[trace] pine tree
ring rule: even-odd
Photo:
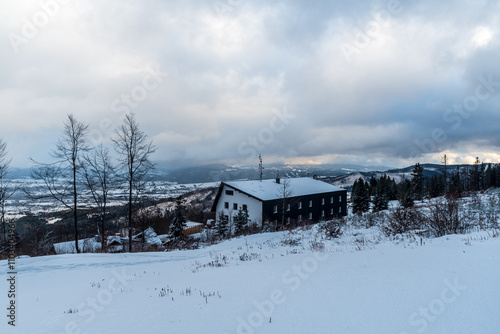
[[[387,183],[386,180],[385,180],[381,178],[378,183],[376,188],[373,200],[373,212],[377,212],[388,209],[389,205],[389,188]]]
[[[495,181],[494,183],[495,178],[494,171],[493,167],[491,163],[489,163],[485,172],[484,181],[484,188],[487,189],[495,186]]]
[[[444,193],[444,176],[438,177],[440,176],[434,175],[433,175],[430,180],[429,187],[429,196],[432,198],[438,197],[443,195]]]
[[[216,226],[216,232],[218,236],[222,238],[226,238],[229,234],[229,224],[228,217],[222,212],[220,212],[219,215]]]
[[[244,210],[240,207],[234,219],[235,227],[235,235],[241,235],[247,226],[248,224],[248,219],[249,215],[247,210]]]
[[[478,157],[476,157],[476,159],[470,171],[470,176],[469,174],[470,180],[470,185],[469,190],[476,191],[480,190],[480,169],[479,171],[480,162]]]
[[[495,187],[500,187],[500,164],[496,164],[495,169]]]
[[[414,201],[412,191],[412,183],[408,179],[404,178],[399,187],[399,200],[400,206],[401,206],[405,208],[412,207],[414,203]]]
[[[372,197],[370,196],[376,195],[375,194],[377,190],[377,186],[378,182],[376,178],[373,176],[372,176],[369,183],[369,196]]]
[[[171,232],[170,230],[171,237],[177,239],[182,237],[183,235],[183,231],[186,225],[186,217],[182,214],[185,209],[185,200],[181,197],[176,198],[176,203],[174,211],[174,216],[171,225]]]
[[[412,180],[412,192],[413,198],[417,200],[422,200],[423,198],[424,182],[424,175],[423,177],[424,168],[420,166],[420,163],[416,163],[414,168],[412,172],[413,179]]]
[[[479,190],[484,190],[486,189],[485,180],[485,164],[483,163],[481,163],[479,170],[478,180]]]
[[[398,198],[398,188],[395,180],[390,178],[391,177],[387,177],[387,180],[389,188],[389,199],[392,200],[397,200]],[[385,175],[384,176],[385,178]]]
[[[365,212],[369,211],[369,199],[367,185],[365,185],[365,181],[361,177],[355,181],[352,191],[352,195],[353,213],[360,215]]]
[[[456,195],[460,197],[461,189],[462,191],[461,186],[460,171],[458,165],[457,167],[457,171],[451,176],[450,181],[450,185],[449,189],[451,193]]]

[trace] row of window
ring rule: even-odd
[[[247,205],[245,204],[242,205],[242,210],[244,211],[248,211]],[[229,209],[229,202],[224,202],[224,207],[225,209]],[[233,210],[238,210],[238,205],[237,203],[233,203]]]
[[[286,206],[286,211],[290,211],[291,209],[291,205],[289,202]],[[302,209],[302,202],[299,202],[298,205],[298,209]],[[309,200],[309,207],[312,207],[313,203],[313,201],[311,200]],[[322,200],[321,205],[325,205],[325,198],[322,198]],[[334,197],[331,197],[330,203],[334,204]],[[277,206],[274,206],[274,213],[277,213]],[[342,202],[342,198],[343,197],[339,196],[339,202]]]
[[[276,206],[274,206],[273,211],[274,214],[278,213],[278,207]],[[332,207],[330,210],[330,215],[334,215],[334,210]],[[324,217],[325,217],[325,210],[320,211],[322,212],[321,216]],[[339,209],[338,213],[342,213],[342,209],[340,206]],[[287,210],[288,211],[290,211],[289,206]],[[308,214],[310,215],[313,213]],[[298,216],[301,217],[301,215]]]

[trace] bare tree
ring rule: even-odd
[[[148,136],[140,130],[139,126],[133,113],[126,115],[123,124],[117,131],[116,136],[113,140],[116,150],[119,155],[120,167],[123,174],[123,181],[126,183],[128,192],[128,212],[129,252],[132,252],[132,205],[134,201],[134,190],[137,197],[142,188],[144,179],[151,170],[154,169],[154,165],[150,160],[150,156],[156,150],[152,142],[148,140]]]
[[[64,123],[64,130],[62,135],[59,139],[54,150],[52,150],[51,155],[56,161],[48,164],[38,162],[32,159],[36,166],[32,171],[32,178],[42,181],[45,192],[41,194],[27,193],[30,198],[37,199],[49,198],[59,203],[72,212],[74,225],[75,247],[77,252],[80,252],[78,245],[78,213],[79,187],[80,181],[78,176],[83,163],[79,156],[90,149],[85,141],[88,131],[88,126],[80,122],[70,113]]]
[[[85,162],[82,167],[84,179],[84,182],[99,212],[99,221],[98,230],[100,230],[101,242],[101,249],[104,250],[105,244],[105,231],[106,211],[108,203],[108,196],[110,191],[116,184],[115,170],[112,164],[108,149],[101,145],[83,157]]]
[[[286,213],[291,210],[289,208],[292,204],[292,199],[294,195],[294,191],[291,185],[291,181],[287,178],[280,181],[279,174],[277,174],[276,181],[281,183],[279,189],[278,187],[278,192],[277,197],[280,202],[280,206],[278,210],[281,216],[281,227],[285,227],[285,221]]]
[[[6,227],[7,223],[5,218],[6,212],[6,203],[14,194],[18,190],[18,186],[13,186],[12,182],[8,180],[10,161],[7,157],[7,147],[6,142],[0,139],[0,222],[2,227],[3,239],[4,244],[7,245],[7,231]]]

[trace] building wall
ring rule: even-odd
[[[285,224],[288,218],[293,222],[309,220],[318,221],[347,215],[347,192],[345,191],[338,191],[321,194],[317,194],[299,197],[292,197],[285,200]],[[264,201],[263,206],[264,220],[281,222],[282,214],[283,200],[277,199],[270,201]],[[309,206],[311,200],[313,206]],[[298,203],[302,203],[300,209]],[[288,211],[288,205],[290,205],[290,209]]]
[[[229,221],[232,222],[234,217],[237,213],[239,208],[243,208],[243,205],[247,205],[247,208],[249,216],[249,220],[251,224],[256,224],[261,227],[262,221],[262,202],[256,199],[238,191],[226,185],[224,185],[216,210],[216,223],[218,223],[220,211],[221,212],[229,217]],[[233,195],[226,194],[226,190],[233,191]],[[225,203],[228,203],[229,208],[225,209]],[[237,206],[237,210],[234,209],[234,204],[238,205]]]

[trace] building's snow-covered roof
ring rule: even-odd
[[[293,192],[289,197],[297,197],[309,195],[326,193],[339,191],[343,191],[344,189],[316,179],[308,178],[288,178],[286,179],[281,179],[279,184],[276,183],[276,179],[241,181],[237,181],[223,182],[227,185],[231,187],[263,201],[272,200],[282,197],[283,192],[284,182],[288,182],[288,185]]]
[[[194,227],[196,226],[203,225],[202,223],[190,221],[187,221],[185,225],[186,228]]]
[[[98,251],[101,247],[101,242],[99,242],[94,238],[89,238],[85,239],[78,239],[78,245],[80,252],[94,252]],[[54,244],[54,249],[56,254],[75,254],[76,252],[75,241],[70,241],[64,242]]]

